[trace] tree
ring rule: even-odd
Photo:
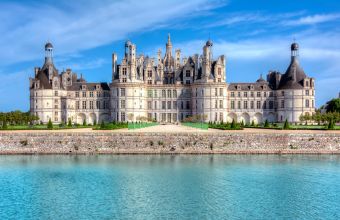
[[[48,129],[53,129],[53,125],[51,119],[49,119],[47,126]]]
[[[332,99],[331,101],[327,102],[326,111],[329,112],[340,112],[340,98],[335,98],[337,99]]]
[[[290,129],[290,126],[288,120],[286,119],[284,124],[283,129],[286,130]]]
[[[105,123],[103,119],[100,126],[101,129],[104,129],[105,127]]]
[[[234,119],[233,118],[231,125],[231,129],[235,129],[236,127],[236,123]]]
[[[254,120],[252,120],[251,127],[255,127],[255,123]]]
[[[8,130],[7,122],[8,121],[4,120],[2,125],[2,129],[6,130],[7,128]]]
[[[95,127],[97,124],[97,120],[95,118],[93,124]]]
[[[68,120],[68,127],[72,127],[72,122],[70,117]]]
[[[264,125],[265,128],[269,128],[269,123],[267,119],[266,118]]]
[[[335,124],[333,119],[331,118],[328,125],[327,129],[331,130],[335,128]]]
[[[87,124],[86,119],[84,119],[83,122],[83,126],[86,126]]]

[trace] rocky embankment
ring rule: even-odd
[[[81,133],[59,132],[38,132],[6,132],[0,133],[0,154],[102,154],[106,153],[111,154],[137,154],[141,153],[160,154],[176,153],[199,154],[215,153],[246,154],[255,154],[264,153],[268,154],[303,153],[329,153],[340,154],[340,134],[324,133],[294,133],[290,134],[284,133],[262,133],[258,132],[254,133],[227,133],[139,133],[123,133],[95,132]]]

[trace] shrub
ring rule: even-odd
[[[7,122],[8,121],[4,120],[2,125],[2,129],[5,129],[3,130],[8,129]]]
[[[86,126],[87,125],[86,120],[85,118],[83,121],[83,126]]]
[[[101,129],[105,129],[105,123],[106,122],[102,121],[100,127]]]
[[[255,127],[255,123],[253,119],[251,125],[253,127]]]
[[[283,129],[286,130],[290,129],[290,125],[287,119],[286,119],[284,124]]]
[[[47,125],[47,129],[53,129],[53,125],[51,120],[50,118]]]
[[[95,119],[93,123],[94,126],[98,125],[97,124],[97,120]]]

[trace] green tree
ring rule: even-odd
[[[331,130],[335,128],[335,124],[333,118],[331,118],[328,125],[327,129]]]
[[[234,119],[233,118],[231,125],[231,129],[236,129],[236,123]]]
[[[49,119],[47,126],[47,128],[51,130],[52,128],[53,130],[53,125],[51,119]]]
[[[1,123],[4,123],[2,125],[2,129],[6,130],[7,128],[8,130],[7,121],[5,120]]]
[[[266,118],[264,125],[265,128],[269,128],[270,126],[268,120]]]
[[[251,125],[253,127],[255,127],[255,123],[253,119]]]
[[[337,99],[332,99],[331,101],[327,102],[326,111],[329,112],[340,112],[340,98],[335,98]]]
[[[86,126],[87,125],[86,120],[85,118],[83,121],[83,126]]]
[[[102,129],[106,128],[105,127],[105,122],[102,120],[100,127]]]
[[[284,123],[283,129],[286,130],[290,129],[290,125],[287,119],[286,119]]]
[[[68,120],[68,127],[72,127],[72,122],[70,117]]]

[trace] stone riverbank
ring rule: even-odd
[[[259,132],[211,132],[205,133],[201,132],[193,133],[174,133],[112,132],[36,132],[32,131],[26,132],[0,132],[0,154],[170,154],[178,153],[189,154],[208,154],[212,153],[231,154],[293,154],[297,153],[322,154],[340,154],[340,133],[325,133],[321,132],[305,133],[261,133],[261,129]]]

